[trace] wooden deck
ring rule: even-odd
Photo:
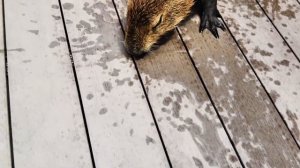
[[[126,12],[126,0],[2,0],[0,22],[0,115],[0,168],[209,168],[213,167],[264,168],[300,168],[300,2],[296,0],[219,0],[218,6],[228,30],[220,33],[220,39],[215,39],[207,30],[202,34],[198,33],[199,18],[196,16],[177,28],[169,41],[143,59],[134,61],[124,53],[122,28]]]

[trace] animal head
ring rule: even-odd
[[[188,10],[182,11],[182,3],[187,0],[128,0],[127,23],[126,27],[125,40],[125,46],[128,52],[133,55],[138,56],[147,53],[160,38],[163,35],[167,32],[174,29],[179,22],[187,15]]]

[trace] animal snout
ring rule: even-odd
[[[146,51],[144,50],[143,49],[140,45],[133,43],[131,43],[125,42],[125,46],[126,50],[128,53],[129,54],[136,57],[140,57],[144,55],[145,53],[146,55]]]

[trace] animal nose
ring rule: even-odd
[[[128,53],[129,54],[135,57],[136,58],[141,58],[144,54],[145,56],[146,52],[140,49],[134,48],[136,47],[128,47],[127,45],[126,49]]]

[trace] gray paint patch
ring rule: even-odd
[[[17,48],[15,49],[10,49],[6,50],[11,52],[12,51],[22,52],[26,50],[22,48]],[[4,53],[4,50],[0,49],[0,52],[3,53]]]
[[[90,100],[95,96],[92,94],[88,94],[87,97],[88,100]]]
[[[99,112],[100,115],[102,115],[106,114],[108,110],[106,109],[108,108],[102,108]]]
[[[194,162],[197,167],[199,168],[203,168],[203,164],[202,163],[198,158],[194,157],[193,158]]]
[[[52,17],[56,20],[60,20],[62,18],[59,16],[52,15]]]
[[[281,85],[281,82],[277,80],[273,82],[277,85]]]
[[[164,98],[163,103],[166,107],[167,106],[172,102],[172,99],[169,97],[165,97],[167,98]]]
[[[27,31],[36,35],[40,34],[39,33],[39,30],[29,30]]]
[[[66,38],[64,37],[58,37],[57,40],[61,42],[66,42]]]
[[[56,41],[54,41],[49,44],[49,48],[54,48],[60,45],[60,43]]]
[[[32,61],[30,60],[25,60],[21,62],[25,63],[30,63]]]
[[[181,109],[181,105],[177,102],[173,102],[172,106],[173,116],[173,117],[177,118],[181,115],[179,113]]]
[[[103,85],[105,91],[110,92],[112,89],[112,84],[109,82],[104,82]]]
[[[52,5],[51,7],[54,9],[59,9],[59,6],[57,5]]]
[[[124,85],[126,81],[130,82],[130,78],[126,78],[121,80],[117,79],[116,82],[118,86]]]
[[[74,5],[70,3],[64,3],[63,6],[64,9],[69,10],[74,8]]]
[[[30,20],[30,22],[34,23],[38,23],[37,22],[36,20]]]
[[[120,70],[114,68],[112,73],[111,71],[109,74],[112,76],[119,76],[119,74]]]
[[[66,20],[66,24],[72,24],[74,22],[68,19]]]
[[[150,143],[154,144],[155,143],[154,139],[148,136],[146,138],[146,144],[149,145]]]
[[[134,132],[134,130],[132,128],[130,131],[130,136],[132,136]]]

